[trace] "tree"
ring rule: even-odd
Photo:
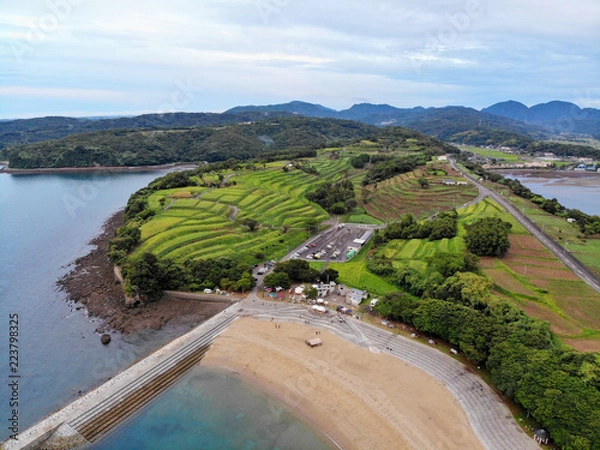
[[[251,232],[256,230],[259,226],[260,224],[257,220],[250,218],[245,218],[242,222],[243,225],[248,228]]]
[[[316,219],[309,219],[305,222],[305,226],[308,233],[311,234],[317,232],[319,227],[318,223]]]
[[[488,217],[479,220],[472,224],[465,227],[467,234],[465,238],[468,250],[479,256],[503,256],[510,247],[510,242],[508,238],[509,232],[513,225],[498,218],[492,217]]]
[[[458,272],[447,279],[436,291],[434,295],[438,298],[461,304],[475,309],[482,310],[486,308],[489,302],[490,292],[493,282],[489,279],[470,272]]]
[[[305,285],[304,293],[307,297],[309,299],[316,299],[318,295],[318,290],[311,285]]]
[[[422,177],[419,179],[419,183],[421,187],[421,188],[426,189],[429,187],[429,182],[426,178]]]
[[[277,263],[274,268],[273,271],[277,273],[286,273],[291,281],[302,282],[314,282],[319,275],[319,272],[311,268],[309,263],[306,261],[298,259],[292,259],[287,261]]]
[[[331,268],[327,268],[322,272],[320,277],[322,281],[329,282],[335,282],[338,278],[340,273],[336,270]]]
[[[164,272],[163,267],[155,255],[147,252],[130,262],[124,268],[124,273],[127,285],[127,289],[130,294],[138,294],[150,300],[157,300],[162,296]]]
[[[414,309],[417,307],[418,301],[416,298],[404,293],[396,292],[398,293],[391,293],[387,294],[380,299],[375,306],[375,310],[383,317],[388,317],[392,319],[401,320],[406,323],[412,324],[412,318]]]
[[[265,276],[263,281],[265,286],[274,288],[275,287],[281,287],[287,290],[291,285],[291,281],[289,277],[286,273],[282,272],[275,272]]]
[[[241,277],[237,282],[236,284],[236,288],[237,290],[242,292],[243,293],[250,290],[254,287],[255,283],[254,279],[250,273],[244,273]]]

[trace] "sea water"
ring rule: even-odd
[[[10,317],[18,317],[17,337],[18,365],[17,413],[19,431],[23,430],[74,400],[81,394],[101,384],[147,354],[186,331],[177,327],[167,327],[160,331],[146,331],[124,336],[115,333],[109,346],[102,345],[96,329],[100,323],[87,317],[85,309],[77,309],[66,301],[66,295],[57,289],[56,281],[69,270],[68,264],[89,252],[88,242],[99,233],[106,219],[124,206],[131,194],[165,172],[148,173],[57,174],[21,175],[0,174],[0,406],[0,441],[7,439],[11,433],[7,426],[13,412],[8,403],[15,393],[8,384],[11,367],[9,363],[9,333]]]
[[[160,450],[167,449],[190,450],[200,449],[205,450],[237,449],[324,450],[328,448],[305,424],[299,421],[285,408],[236,376],[200,366],[195,367],[171,388],[121,427],[92,446],[96,450]]]
[[[556,198],[560,204],[571,209],[578,209],[590,215],[600,215],[600,174],[594,173],[589,174],[562,172],[558,172],[544,175],[528,172],[501,172],[505,177],[519,180],[524,186],[528,187],[531,191],[548,199]]]

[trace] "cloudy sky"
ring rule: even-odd
[[[600,1],[596,0],[362,0],[25,0],[1,2],[0,16],[0,118],[32,117],[51,114],[81,116],[173,111],[222,111],[237,105],[278,103],[299,99],[341,110],[359,102],[386,103],[399,107],[461,105],[479,108],[512,98],[528,105],[559,99],[574,102],[583,107],[600,107]]]

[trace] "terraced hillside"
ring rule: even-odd
[[[304,197],[305,189],[314,182],[315,176],[296,170],[284,173],[280,167],[256,171],[249,171],[239,174],[229,174],[229,183],[236,183],[227,187],[217,188],[191,187],[160,191],[150,195],[149,204],[157,214],[141,227],[142,243],[135,253],[151,252],[159,257],[178,261],[211,257],[245,255],[252,261],[254,255],[273,257],[281,256],[306,238],[305,224],[311,220],[319,222],[326,220],[328,216],[324,210]],[[244,224],[244,219],[253,219],[259,222],[259,228],[251,232]]]
[[[364,187],[361,196],[360,204],[367,214],[384,222],[397,221],[403,215],[409,213],[417,217],[426,217],[451,208],[462,205],[476,198],[478,194],[477,189],[471,184],[465,185],[445,185],[444,180],[451,181],[466,181],[447,164],[433,163],[426,167],[417,169],[412,172],[400,175],[377,184]],[[423,177],[430,185],[426,188],[422,188],[419,181]]]

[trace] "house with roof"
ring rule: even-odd
[[[368,297],[368,293],[365,291],[357,289],[349,289],[346,294],[346,304],[348,304],[354,306],[359,306],[362,301]]]

